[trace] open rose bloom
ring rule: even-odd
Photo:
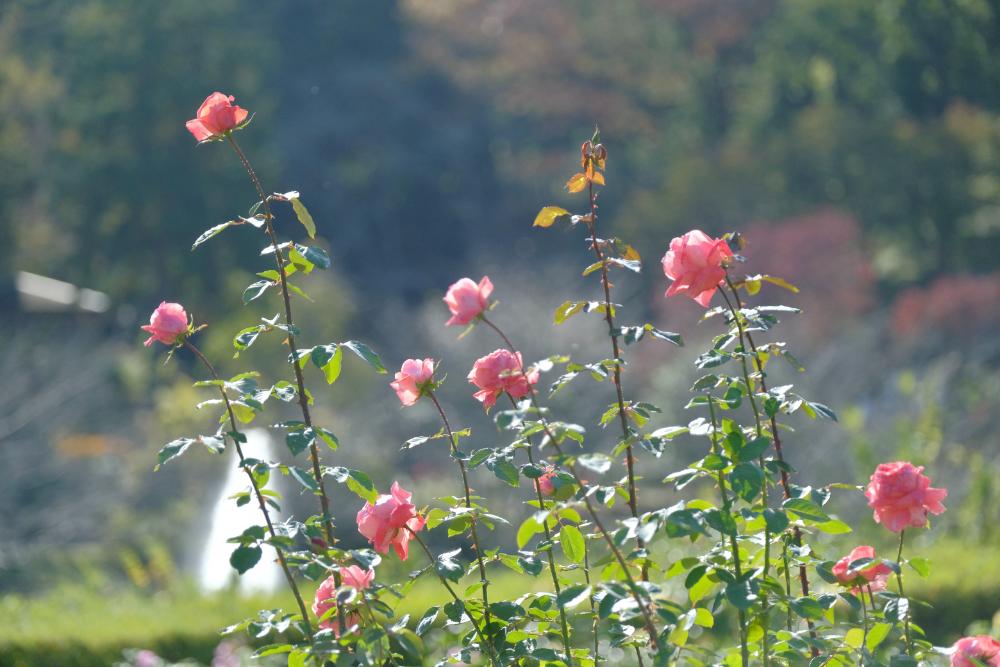
[[[416,511],[416,507],[411,501],[412,494],[401,487],[398,482],[394,482],[389,495],[380,495],[375,504],[367,503],[358,513],[356,519],[359,532],[371,542],[378,553],[386,554],[391,546],[396,552],[400,559],[405,561],[408,557],[409,542],[412,537],[411,532],[418,532],[423,528],[425,521]]]
[[[513,353],[505,349],[499,349],[476,361],[467,379],[479,389],[474,395],[487,409],[493,406],[500,395],[506,392],[516,399],[526,396],[531,391],[531,386],[537,383],[539,376],[538,369],[531,369],[526,372],[522,371],[523,362],[520,352]]]
[[[925,528],[928,521],[928,513],[941,514],[946,510],[941,501],[947,496],[947,489],[930,487],[931,479],[922,474],[924,468],[915,466],[908,462],[893,462],[880,464],[875,471],[865,492],[869,506],[873,508],[874,520],[894,532],[899,532],[908,527]]]
[[[234,97],[218,92],[214,92],[202,103],[197,112],[196,118],[186,122],[186,127],[199,142],[221,138],[228,132],[236,129],[244,123],[248,116],[248,111],[238,106],[233,105]]]
[[[1000,642],[986,634],[981,636],[965,637],[957,641],[952,650],[951,667],[978,667],[982,665],[989,667],[1000,667]],[[973,659],[979,661],[974,663]]]
[[[704,307],[707,307],[712,297],[725,278],[724,263],[734,255],[725,240],[713,239],[700,230],[693,230],[671,241],[669,250],[662,259],[662,266],[665,275],[673,281],[664,295],[668,297],[680,294],[685,294]]]
[[[494,288],[488,276],[484,276],[477,285],[471,278],[463,278],[451,285],[443,299],[452,314],[451,318],[446,322],[446,326],[465,325],[471,322],[489,307],[488,299]]]
[[[892,571],[889,566],[881,562],[871,562],[855,568],[850,567],[852,563],[861,559],[875,559],[875,549],[870,546],[859,546],[852,550],[849,555],[839,560],[832,568],[832,572],[841,584],[854,587],[855,592],[870,587],[873,592],[878,592],[886,589],[886,582]]]
[[[337,589],[335,577],[331,575],[321,583],[316,592],[312,606],[313,613],[319,618],[336,607],[336,595]],[[356,565],[351,565],[340,570],[342,585],[353,587],[360,592],[368,588],[374,580],[374,570],[363,570]],[[335,613],[331,613],[326,619],[320,621],[320,627],[333,630],[336,635],[340,636],[339,621]],[[360,623],[361,619],[356,613],[348,613],[345,619],[345,628],[348,629]]]
[[[433,381],[435,363],[433,359],[428,358],[423,360],[413,359],[407,359],[402,365],[401,370],[395,373],[395,379],[390,384],[403,406],[411,406],[415,404]]]
[[[178,338],[189,332],[189,318],[183,307],[177,303],[162,302],[151,315],[149,325],[144,325],[140,328],[152,335],[143,343],[147,348],[155,341],[168,345],[173,345],[178,342]]]

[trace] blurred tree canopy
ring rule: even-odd
[[[674,233],[695,226],[718,231],[834,206],[859,220],[883,288],[948,272],[994,270],[1000,224],[1000,3],[994,0],[674,0],[521,2],[513,0],[305,0],[274,4],[235,0],[120,3],[109,0],[7,0],[0,9],[0,218],[7,242],[0,246],[4,266],[35,271],[108,291],[117,299],[144,305],[158,297],[214,299],[221,266],[240,262],[255,241],[248,233],[198,250],[212,261],[190,262],[187,249],[201,230],[245,212],[255,198],[231,155],[217,146],[197,147],[182,125],[212,89],[231,93],[258,118],[240,139],[273,189],[301,189],[342,272],[370,291],[416,296],[457,276],[464,261],[514,235],[524,236],[537,206],[556,196],[580,140],[598,122],[611,151],[605,218],[633,240],[658,251]]]

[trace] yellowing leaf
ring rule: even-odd
[[[300,198],[297,197],[290,200],[295,213],[299,221],[305,228],[310,238],[315,238],[316,230],[315,223],[310,213],[302,203]]]
[[[546,228],[552,226],[558,218],[570,215],[569,211],[557,206],[546,206],[538,213],[532,226]]]
[[[577,173],[568,180],[565,186],[568,192],[573,193],[581,192],[587,185],[588,181],[586,175],[582,173]]]
[[[605,185],[605,179],[603,174],[599,171],[595,171],[592,180],[594,184],[601,185]]]
[[[630,260],[641,261],[641,257],[637,251],[630,245],[626,245],[623,255],[624,258]]]

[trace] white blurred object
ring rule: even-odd
[[[263,555],[257,564],[240,577],[229,563],[230,555],[237,545],[226,541],[239,535],[250,526],[263,524],[263,520],[256,499],[238,508],[231,496],[249,489],[249,482],[244,471],[235,464],[235,453],[228,449],[223,455],[231,458],[233,464],[229,467],[223,484],[215,500],[208,531],[198,566],[198,582],[203,591],[215,591],[225,588],[235,581],[241,591],[273,592],[281,586],[283,575],[272,547],[265,545]],[[262,460],[270,460],[275,458],[273,450],[274,445],[270,435],[265,429],[255,428],[246,431],[247,443],[243,445],[244,455]],[[270,507],[272,520],[277,521],[277,513]]]
[[[62,312],[74,310],[98,314],[106,312],[110,306],[110,299],[105,293],[86,288],[79,288],[73,284],[37,274],[19,270],[16,275],[15,282],[21,308],[27,312]]]

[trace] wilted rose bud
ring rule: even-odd
[[[597,144],[594,148],[594,157],[598,160],[602,161],[606,159],[607,155],[606,148],[601,144]]]

